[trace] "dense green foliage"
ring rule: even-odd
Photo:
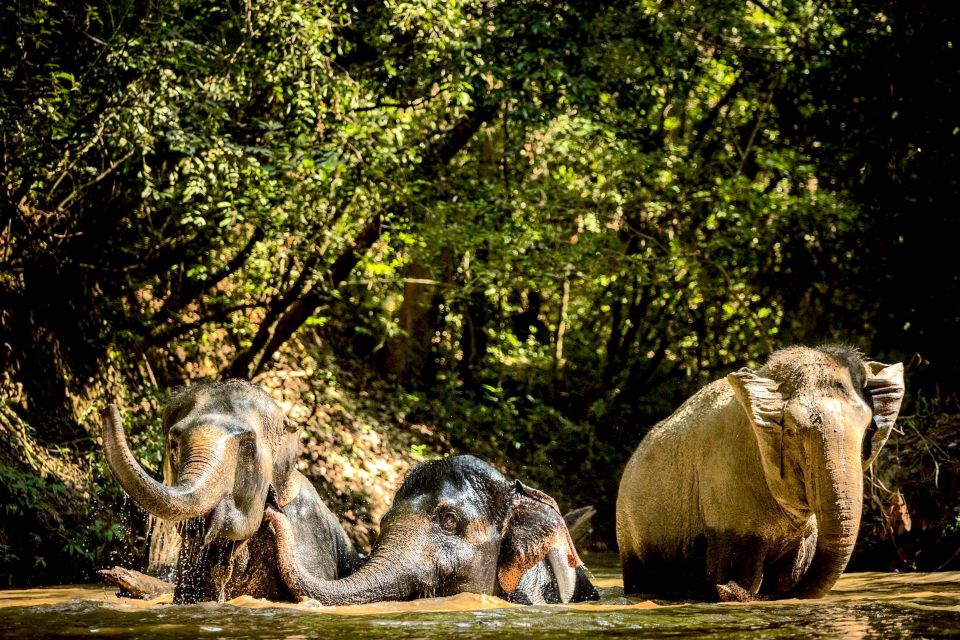
[[[589,501],[601,508],[600,531],[608,535],[619,468],[647,429],[702,383],[788,344],[845,341],[877,358],[911,363],[908,393],[953,410],[957,388],[959,271],[950,265],[958,190],[957,19],[934,2],[767,0],[675,3],[526,0],[332,2],[86,1],[24,0],[0,8],[0,135],[0,371],[10,411],[34,429],[30,437],[102,479],[90,416],[107,392],[147,414],[167,387],[203,376],[261,377],[308,358],[348,372],[354,392],[372,391],[407,419],[433,425],[452,447],[474,451],[542,485],[569,506]],[[29,455],[0,460],[0,496],[30,509]],[[150,429],[140,434],[143,455],[159,466],[158,442]],[[15,542],[0,529],[0,564]],[[311,366],[318,388],[330,381]]]

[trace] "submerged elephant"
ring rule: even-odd
[[[874,459],[894,426],[904,392],[903,366],[864,362],[856,352],[844,346],[814,348],[794,347],[775,352],[758,372],[742,369],[708,385],[647,434],[625,468],[618,493],[616,525],[626,592],[672,597],[728,599],[739,593],[784,598],[815,598],[829,591],[845,568],[856,541],[862,506],[863,471]]]
[[[497,595],[514,602],[527,604],[573,602],[599,598],[587,575],[554,499],[517,481],[512,482],[488,464],[472,456],[457,456],[421,464],[409,473],[397,493],[392,507],[382,519],[380,536],[367,562],[355,573],[342,580],[330,581],[310,569],[295,551],[298,535],[289,516],[269,508],[266,515],[277,538],[281,573],[292,594],[317,600],[326,605],[355,604],[451,595],[463,592]]]
[[[119,410],[111,404],[102,414],[104,452],[109,465],[120,485],[138,505],[159,518],[180,523],[182,542],[175,575],[174,602],[192,602],[230,598],[242,595],[286,600],[292,597],[278,573],[275,541],[262,519],[268,501],[285,511],[298,546],[292,551],[312,574],[328,579],[343,578],[356,568],[360,559],[339,523],[320,498],[311,483],[294,468],[299,448],[297,430],[266,392],[251,383],[235,380],[190,386],[173,396],[163,418],[163,437],[172,472],[170,487],[154,479],[139,466],[126,443]],[[130,579],[130,571],[114,573],[111,579]]]

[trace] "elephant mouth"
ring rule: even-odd
[[[231,496],[226,496],[210,511],[199,518],[203,525],[203,546],[209,546],[218,542],[240,542],[253,536],[264,526],[266,509],[271,508],[279,512],[284,513],[278,499],[277,492],[271,483],[266,489],[263,499],[244,507],[237,505]]]
[[[242,538],[238,537],[235,533],[224,529],[220,514],[233,508],[227,496],[206,513],[180,521],[178,527],[182,537],[196,539],[201,547],[211,549],[218,548],[228,545],[234,545],[255,535],[264,527],[267,521],[266,514],[267,509],[272,509],[284,514],[283,508],[279,504],[274,486],[270,485],[263,503],[258,506],[259,518],[254,514],[244,514],[244,519],[249,519],[256,525],[251,527],[252,533]]]

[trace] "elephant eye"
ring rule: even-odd
[[[442,531],[448,535],[454,535],[459,532],[460,526],[459,520],[457,517],[452,511],[445,511],[438,515],[438,522]]]
[[[241,441],[241,451],[243,455],[248,456],[253,456],[256,452],[256,444],[255,440],[251,439],[245,439]]]

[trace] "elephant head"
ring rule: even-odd
[[[780,597],[818,597],[830,589],[845,568],[855,545],[861,515],[863,473],[883,446],[898,414],[904,391],[903,366],[863,361],[853,349],[836,346],[813,349],[798,347],[777,351],[759,371],[744,369],[726,376],[756,437],[764,476],[772,494],[786,513],[799,523],[814,513],[817,524],[816,552],[808,570],[796,585]]]
[[[392,507],[381,521],[381,534],[367,562],[354,574],[338,581],[319,580],[309,574],[290,551],[294,545],[291,528],[282,514],[267,511],[278,542],[281,574],[294,596],[314,598],[325,604],[356,604],[387,600],[405,600],[466,592],[501,595],[518,602],[573,601],[596,598],[596,592],[587,577],[555,501],[547,495],[520,482],[508,480],[488,464],[471,456],[457,456],[425,463],[411,471],[396,494]]]
[[[168,485],[159,482],[146,473],[133,456],[125,439],[119,410],[112,404],[101,415],[104,452],[111,470],[122,487],[134,501],[151,514],[168,521],[180,521],[203,517],[205,522],[203,544],[208,545],[217,540],[247,540],[260,526],[271,485],[282,498],[290,491],[289,482],[298,450],[296,431],[270,397],[257,386],[237,380],[199,384],[185,389],[174,395],[163,417],[163,432],[168,463]]]

